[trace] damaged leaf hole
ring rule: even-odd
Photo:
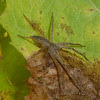
[[[51,34],[50,41],[45,37],[44,32],[41,31],[41,30],[38,25],[33,23],[24,15],[25,18],[29,23],[32,27],[40,36],[34,36],[26,37],[19,35],[18,36],[24,39],[32,39],[37,46],[41,49],[31,56],[31,58],[27,60],[28,64],[27,67],[30,71],[32,76],[30,79],[29,77],[28,84],[31,92],[32,87],[33,89],[37,95],[40,90],[43,94],[44,95],[40,94],[42,97],[47,97],[47,98],[42,100],[50,100],[48,98],[52,98],[52,100],[63,98],[65,95],[66,97],[66,98],[74,95],[83,96],[83,98],[90,98],[91,100],[97,97],[93,94],[93,91],[95,91],[95,89],[93,89],[93,85],[91,85],[92,91],[89,91],[89,89],[86,84],[92,84],[92,82],[84,75],[82,76],[81,72],[76,69],[69,67],[73,65],[71,65],[66,61],[62,58],[63,53],[62,55],[60,52],[63,51],[63,48],[71,50],[81,55],[84,59],[90,63],[92,63],[85,57],[86,56],[75,49],[70,47],[71,45],[73,46],[77,46],[84,47],[84,46],[80,44],[70,43],[53,43],[53,34],[54,28],[53,30],[54,20],[53,14],[52,12],[51,23]],[[65,24],[62,24],[62,29],[64,29],[68,31],[68,32],[72,34],[73,32],[71,28]],[[76,61],[76,58],[79,59],[75,56],[73,57],[76,57],[73,61]],[[34,94],[32,94],[30,93],[29,97]],[[40,96],[35,96],[38,98],[40,98]],[[47,94],[48,92],[49,96],[45,94]],[[85,79],[85,82],[82,81]],[[64,54],[64,55],[68,55],[66,54],[68,53]],[[76,75],[76,80],[75,78]],[[67,64],[65,63],[67,62]],[[80,80],[79,78],[80,76]],[[33,100],[35,100],[34,98]],[[66,100],[65,98],[64,100]],[[51,67],[48,67],[49,66]],[[54,94],[56,95],[53,95]]]

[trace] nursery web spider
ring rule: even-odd
[[[26,38],[32,39],[37,46],[41,48],[41,49],[34,54],[33,54],[32,58],[33,57],[37,55],[42,51],[47,50],[47,54],[48,53],[55,64],[57,70],[58,76],[59,90],[61,94],[61,79],[59,78],[61,74],[61,69],[60,71],[59,64],[60,64],[63,69],[68,76],[71,81],[76,88],[81,92],[81,90],[79,88],[75,83],[73,79],[69,73],[67,67],[64,63],[59,54],[59,50],[63,49],[61,48],[70,49],[81,55],[88,61],[89,61],[83,54],[71,47],[68,46],[71,45],[72,45],[84,47],[85,46],[80,45],[82,44],[67,43],[53,43],[53,35],[54,27],[53,29],[54,23],[54,19],[53,14],[52,12],[52,16],[51,19],[52,17],[51,22],[51,34],[50,41],[48,40],[43,36],[37,36],[39,35],[35,36],[26,37],[18,35],[20,37],[25,39]],[[30,24],[33,28],[34,30],[34,27],[31,21],[24,15],[25,18]]]

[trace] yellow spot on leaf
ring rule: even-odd
[[[4,37],[7,37],[8,35],[8,33],[6,31],[4,34]]]

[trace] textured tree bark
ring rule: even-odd
[[[30,72],[31,73],[31,77],[28,79],[27,83],[29,87],[30,92],[29,93],[26,97],[25,95],[25,100],[100,100],[100,83],[99,81],[95,81],[95,76],[94,78],[92,73],[92,75],[88,74],[86,74],[86,68],[88,68],[94,65],[89,64],[84,61],[83,61],[78,57],[76,55],[72,55],[72,54],[66,51],[60,51],[61,58],[63,59],[68,69],[68,71],[75,82],[77,86],[78,86],[81,91],[81,92],[75,87],[69,78],[65,73],[62,68],[60,64],[59,65],[60,71],[61,69],[63,73],[60,73],[63,75],[59,77],[62,78],[61,87],[61,92],[63,93],[59,93],[59,85],[57,71],[54,63],[48,54],[42,52],[34,58],[27,60],[27,68]],[[100,62],[98,65],[100,66]]]

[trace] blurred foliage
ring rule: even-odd
[[[24,100],[24,96],[28,94],[28,88],[26,84],[26,80],[28,79],[29,74],[25,67],[26,63],[26,61],[22,55],[10,44],[11,42],[10,38],[7,34],[7,31],[5,34],[5,31],[1,25],[0,24],[0,57],[3,56],[2,57],[0,61],[0,100]],[[0,14],[4,11],[5,5],[5,0],[1,0],[0,3]],[[1,56],[1,52],[2,54]]]

